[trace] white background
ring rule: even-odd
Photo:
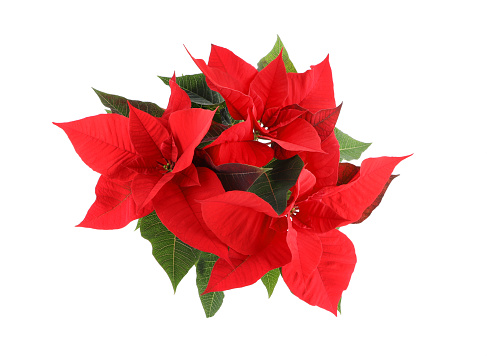
[[[3,4],[0,12],[1,168],[2,204],[0,242],[0,355],[166,355],[178,351],[183,355],[487,355],[486,229],[485,144],[487,61],[485,42],[487,27],[480,1],[408,1],[403,3],[387,1],[319,2],[304,0],[289,2],[241,1],[203,1],[166,4],[162,1],[44,1]],[[299,73],[330,55],[337,101],[344,104],[337,127],[356,138],[373,144],[364,157],[415,155],[399,164],[395,172],[402,174],[391,185],[381,205],[365,223],[342,228],[356,246],[358,262],[349,287],[343,294],[342,315],[337,316],[294,298],[281,279],[270,300],[262,283],[226,293],[224,304],[215,317],[206,320],[196,292],[194,268],[181,283],[175,296],[166,274],[153,258],[149,242],[141,238],[133,223],[119,231],[104,231],[76,228],[94,199],[94,189],[98,176],[80,161],[65,134],[50,122],[66,122],[101,113],[105,110],[91,88],[166,106],[170,91],[157,77],[199,72],[183,47],[184,43],[196,58],[208,59],[211,43],[227,47],[253,65],[271,49],[279,33]]]

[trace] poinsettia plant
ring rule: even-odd
[[[261,280],[271,296],[280,275],[293,294],[307,303],[321,307],[337,315],[343,291],[347,288],[357,261],[353,244],[339,228],[345,225],[364,221],[378,205],[392,180],[394,167],[406,157],[382,157],[365,159],[360,167],[341,161],[358,159],[370,144],[353,139],[335,127],[341,108],[335,101],[329,57],[302,74],[297,72],[279,37],[272,50],[254,67],[224,47],[212,46],[208,62],[191,57],[202,73],[193,75],[160,77],[172,92],[165,110],[153,103],[134,100],[94,90],[107,108],[106,113],[71,122],[55,124],[65,131],[79,156],[91,168],[101,174],[95,189],[96,199],[84,219],[78,226],[99,229],[118,229],[137,219],[141,235],[152,243],[153,255],[167,273],[175,291],[182,278],[195,266],[197,290],[207,317],[213,316],[222,304],[225,290],[243,287]]]

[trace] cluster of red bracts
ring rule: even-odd
[[[213,46],[208,64],[199,59],[193,59],[205,76],[208,87],[222,96],[229,113],[238,123],[228,127],[213,122],[214,111],[191,107],[191,99],[178,85],[174,76],[170,82],[171,94],[167,108],[161,117],[155,117],[132,106],[128,117],[116,114],[103,114],[68,123],[55,124],[65,131],[82,160],[101,175],[96,188],[96,200],[79,226],[101,229],[117,229],[155,210],[162,223],[181,240],[194,248],[219,256],[205,292],[223,291],[252,284],[269,271],[281,267],[282,277],[294,295],[312,305],[317,305],[335,314],[342,293],[347,287],[356,262],[353,243],[337,228],[361,220],[365,212],[376,200],[390,180],[393,169],[404,157],[383,157],[364,160],[361,168],[339,163],[340,152],[334,129],[340,109],[335,103],[332,78],[328,58],[304,73],[287,73],[281,54],[260,72],[225,48]],[[230,164],[263,167],[273,160],[285,160],[298,156],[303,168],[284,202],[272,202],[241,186],[222,181],[222,169]],[[207,146],[198,148],[213,124],[223,129]]]

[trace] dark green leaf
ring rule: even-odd
[[[278,56],[282,48],[283,52],[282,57],[286,68],[286,72],[290,72],[295,73],[297,72],[293,64],[289,58],[288,53],[283,44],[279,36],[277,36],[277,39],[272,49],[266,56],[261,59],[258,63],[257,69],[260,71],[265,67],[273,60],[278,57]]]
[[[227,107],[224,107],[219,110],[219,111],[221,119],[221,123],[228,126],[231,126],[239,122],[231,117],[231,116],[228,111]]]
[[[193,248],[184,243],[180,240],[161,223],[155,212],[152,213],[140,219],[138,226],[140,228],[141,236],[149,241],[153,247],[152,254],[169,276],[175,293],[177,285],[197,261],[199,256],[200,251]]]
[[[230,163],[218,165],[215,165],[208,153],[204,151],[200,151],[196,156],[196,158],[198,165],[208,167],[216,173],[226,191],[237,190],[245,191],[251,187],[261,175],[271,169],[236,163]]]
[[[275,269],[271,270],[264,275],[261,279],[268,292],[268,297],[270,298],[278,281],[280,273],[279,267]]]
[[[352,160],[359,159],[361,155],[372,143],[365,143],[354,139],[348,135],[339,130],[340,129],[335,128],[334,130],[335,134],[340,146],[340,160],[344,160],[348,161]]]
[[[243,164],[233,163],[229,163],[216,166],[214,170],[221,182],[225,190],[225,191],[238,190],[244,191],[248,189],[254,184],[259,177],[267,171],[267,169]]]
[[[280,214],[285,210],[287,202],[287,193],[290,188],[294,186],[300,174],[304,164],[300,157],[297,155],[285,160],[276,160],[272,161],[263,168],[271,168],[262,174],[247,191],[254,193],[270,204],[277,213]]]
[[[208,131],[201,141],[202,143],[206,143],[208,144],[217,139],[223,131],[225,131],[228,127],[227,125],[221,124],[217,122],[212,122]]]
[[[191,75],[187,75],[179,77],[176,77],[176,83],[187,93],[190,98],[192,103],[205,106],[211,106],[220,104],[224,102],[223,97],[218,93],[210,89],[207,84],[204,74],[200,73],[200,74]],[[170,77],[164,77],[158,76],[166,85],[169,85]]]
[[[341,298],[340,298],[337,309],[340,314],[341,314]]]
[[[102,104],[110,109],[112,113],[119,114],[128,117],[129,115],[129,107],[126,101],[129,101],[132,106],[149,114],[156,117],[161,117],[165,110],[153,103],[149,102],[145,102],[134,100],[130,100],[123,97],[117,95],[109,94],[102,92],[92,88],[101,100]]]
[[[218,256],[205,252],[201,252],[199,259],[196,265],[196,282],[200,299],[207,318],[214,316],[221,306],[223,302],[224,296],[224,292],[213,292],[202,294],[207,287],[213,267],[218,258]]]

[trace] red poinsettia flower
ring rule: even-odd
[[[200,109],[190,109],[189,97],[176,85],[173,77],[171,84],[172,92],[167,110],[161,118],[157,118],[135,108],[128,103],[130,109],[129,118],[116,114],[103,114],[68,123],[56,124],[67,133],[77,152],[86,164],[102,175],[97,187],[97,201],[82,226],[93,222],[95,210],[104,213],[101,204],[107,205],[107,200],[121,201],[116,210],[110,210],[111,215],[118,211],[134,218],[140,217],[138,213],[128,214],[125,205],[130,206],[128,210],[141,211],[149,204],[162,186],[174,177],[178,177],[178,183],[184,186],[199,185],[198,174],[192,162],[194,150],[208,130],[214,112]],[[108,224],[116,225],[113,218],[102,218],[101,214],[96,220],[96,227],[103,228],[103,221]],[[128,219],[121,219],[125,224]],[[137,209],[133,209],[135,201]]]
[[[225,257],[228,253],[227,247],[206,227],[201,216],[201,209],[198,201],[225,192],[216,174],[206,168],[196,168],[192,162],[195,150],[210,127],[214,112],[201,109],[192,108],[188,95],[177,85],[174,75],[170,82],[171,94],[167,108],[162,117],[158,118],[135,108],[129,104],[129,118],[116,114],[103,114],[68,123],[56,124],[66,132],[78,154],[87,165],[101,174],[96,190],[97,198],[84,220],[79,226],[101,229],[112,229],[124,227],[131,221],[142,217],[155,210],[164,225],[184,242],[200,250]]]
[[[360,170],[348,183],[337,186],[336,174],[334,185],[323,188],[314,193],[316,178],[309,170],[303,169],[283,214],[278,215],[269,204],[251,192],[231,191],[208,199],[202,202],[203,217],[207,225],[219,239],[230,247],[230,260],[219,259],[214,266],[206,292],[219,291],[246,286],[255,282],[271,269],[282,267],[282,275],[290,290],[297,296],[310,304],[319,306],[336,314],[337,306],[343,290],[347,288],[356,260],[353,245],[344,234],[334,229],[353,222],[361,218],[363,212],[373,203],[387,182],[394,168],[404,158],[384,157],[365,160]]]
[[[126,165],[139,155],[130,139],[129,118],[116,114],[102,114],[67,123],[54,123],[65,131],[81,159],[91,168],[101,174],[95,190],[97,198],[84,219],[78,226],[100,229],[114,229],[124,227],[131,221],[150,213],[152,207],[148,204],[145,209],[138,209],[132,194],[131,183],[136,173]]]
[[[285,150],[295,152],[322,152],[320,145],[320,138],[311,122],[317,123],[323,115],[322,110],[336,107],[333,91],[333,84],[328,57],[321,63],[305,73],[287,73],[281,54],[267,66],[259,72],[252,66],[227,49],[213,45],[208,63],[192,57],[196,64],[205,75],[209,87],[222,95],[233,118],[239,120],[251,120],[253,130],[247,134],[254,134],[258,137],[270,140]]]

